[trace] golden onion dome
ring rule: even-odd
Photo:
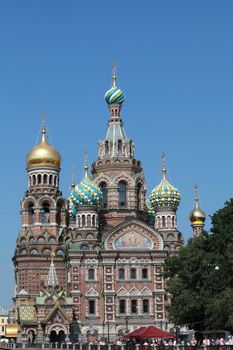
[[[46,133],[46,128],[43,126],[41,134],[42,134],[40,143],[31,149],[28,154],[26,159],[26,163],[28,168],[34,167],[49,166],[60,168],[61,161],[61,157],[58,151],[47,142]]]
[[[199,205],[199,201],[198,197],[197,186],[196,188],[195,206],[195,207],[190,213],[189,218],[192,225],[203,225],[206,219],[206,216],[204,212],[200,209]]]

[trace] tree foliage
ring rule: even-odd
[[[216,212],[212,217],[212,226],[210,234],[205,232],[202,236],[190,239],[185,247],[181,248],[176,256],[168,256],[165,261],[164,272],[167,282],[167,289],[171,296],[171,302],[168,309],[171,318],[176,325],[187,325],[195,330],[212,329],[223,329],[233,331],[233,198],[230,201],[226,202],[224,207]]]

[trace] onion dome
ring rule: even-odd
[[[85,165],[84,170],[84,177],[80,184],[76,185],[72,190],[69,199],[70,208],[73,214],[77,209],[75,208],[79,205],[99,205],[100,201],[102,198],[102,193],[98,187],[94,185],[91,179],[89,178],[88,173],[88,167],[89,166]]]
[[[162,180],[158,186],[153,189],[150,195],[150,200],[153,207],[156,210],[164,208],[171,208],[176,210],[180,202],[181,198],[180,192],[173,186],[170,184],[166,178],[166,169],[167,168],[163,167],[162,172],[163,176]]]
[[[122,90],[117,87],[116,82],[116,68],[114,64],[113,66],[113,78],[112,76],[113,82],[112,87],[106,92],[104,98],[108,105],[113,104],[119,104],[121,105],[124,101],[124,95]]]
[[[28,154],[26,159],[26,163],[28,168],[35,167],[51,167],[49,166],[60,168],[61,161],[61,157],[58,151],[47,142],[46,133],[46,129],[44,125],[43,125],[41,133],[42,134],[40,143],[31,149]]]
[[[205,213],[199,208],[199,206],[198,189],[196,185],[195,188],[196,192],[195,201],[195,207],[190,213],[189,218],[192,225],[204,225],[205,219],[206,221],[206,217]]]

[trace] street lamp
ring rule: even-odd
[[[109,330],[110,324],[108,320],[107,323],[106,321],[108,331],[107,334],[107,339],[109,345]]]
[[[102,327],[102,336],[104,340],[104,335],[105,335],[104,331],[105,327],[105,322],[103,320]]]
[[[129,316],[126,316],[125,319],[126,333],[128,332],[128,324]]]

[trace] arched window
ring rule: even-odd
[[[122,140],[118,140],[118,152],[121,153],[122,153]]]
[[[124,268],[120,268],[119,271],[119,278],[120,280],[124,280],[125,278],[125,269]]]
[[[60,225],[62,220],[62,213],[63,205],[64,205],[63,201],[59,200],[61,201],[58,201],[57,206],[56,221],[58,225]]]
[[[43,179],[43,184],[47,184],[47,174],[44,174]]]
[[[172,228],[175,228],[175,217],[173,215],[172,220]]]
[[[34,174],[32,178],[33,179],[32,183],[33,181],[33,185],[36,185],[36,176]]]
[[[82,218],[82,227],[86,226],[85,225],[85,215],[83,213]]]
[[[100,184],[100,188],[102,193],[103,199],[102,198],[103,208],[107,208],[108,206],[108,192],[107,183],[105,182],[103,182]]]
[[[42,223],[46,224],[50,222],[50,216],[49,218],[50,212],[50,204],[48,202],[44,202],[42,205],[41,211],[40,213],[41,219],[41,223]]]
[[[123,182],[119,182],[118,186],[119,200],[119,208],[125,208],[126,206],[126,191],[127,187],[126,183],[122,181]]]
[[[30,203],[28,206],[28,223],[30,224],[34,224],[35,219],[34,208],[33,203]]]
[[[95,227],[95,222],[96,216],[94,214],[92,217],[92,227]]]
[[[87,226],[90,227],[91,225],[91,216],[89,213],[87,216]]]
[[[109,154],[109,143],[107,140],[105,143],[105,153],[108,154]]]
[[[52,175],[49,175],[49,184],[52,184]]]
[[[141,208],[141,203],[140,199],[141,191],[141,183],[139,183],[137,184],[136,195],[136,201],[137,209],[140,210]]]
[[[88,280],[94,280],[95,278],[95,270],[93,268],[89,268],[91,269],[88,269]]]
[[[38,176],[38,184],[41,184],[42,180],[42,177],[40,173]]]
[[[54,179],[54,185],[57,186],[57,176],[55,176]]]
[[[165,228],[166,227],[166,223],[165,216],[162,216],[162,228]]]

